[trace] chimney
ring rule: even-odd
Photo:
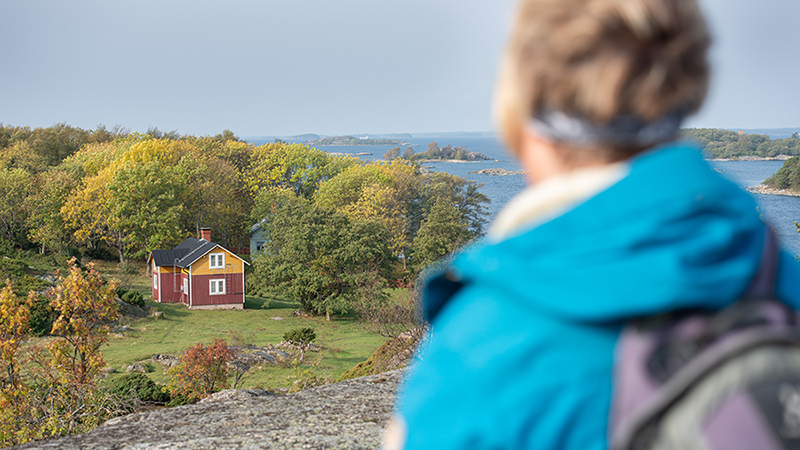
[[[210,242],[211,242],[211,229],[209,228],[200,228],[200,239]]]

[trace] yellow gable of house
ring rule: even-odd
[[[228,273],[242,273],[244,270],[244,263],[242,259],[220,246],[218,246],[196,261],[191,266],[191,271],[192,275],[210,275]]]

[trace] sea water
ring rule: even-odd
[[[512,197],[524,189],[526,185],[523,175],[489,175],[469,173],[483,169],[498,168],[514,171],[521,170],[520,166],[506,150],[495,136],[468,134],[462,135],[429,135],[397,139],[409,143],[407,145],[361,146],[319,146],[320,149],[328,152],[354,155],[364,153],[357,157],[367,160],[380,160],[386,151],[396,146],[400,147],[401,152],[410,146],[418,153],[425,151],[430,142],[437,142],[440,147],[448,145],[455,147],[464,147],[469,151],[482,153],[492,159],[487,161],[467,162],[432,162],[423,164],[432,170],[445,172],[460,176],[482,185],[480,189],[492,202],[488,207],[490,221]],[[800,197],[754,194],[761,215],[775,230],[783,246],[796,255],[800,255],[800,237],[794,224],[795,220],[800,222]],[[743,187],[757,185],[781,168],[783,161],[711,161],[710,164],[726,177]]]

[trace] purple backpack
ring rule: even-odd
[[[638,320],[629,324],[623,332],[616,350],[615,387],[609,433],[611,449],[660,449],[747,450],[800,449],[800,330],[797,313],[774,298],[774,283],[777,266],[777,249],[772,233],[768,235],[759,270],[745,296],[730,307],[717,312],[681,312]]]

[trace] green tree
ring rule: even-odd
[[[395,256],[406,254],[412,240],[411,219],[412,204],[417,201],[419,186],[419,167],[404,160],[395,160],[390,163],[374,163],[350,167],[320,187],[314,201],[321,206],[341,211],[350,218],[357,220],[375,219],[383,224],[389,234],[389,247]]]
[[[107,209],[116,230],[124,235],[126,252],[136,258],[142,258],[152,250],[174,246],[185,237],[181,224],[181,216],[184,209],[183,200],[188,181],[182,178],[175,172],[174,167],[166,166],[157,160],[143,163],[126,165],[117,169],[107,187],[109,193]]]
[[[486,206],[490,201],[487,196],[479,191],[481,185],[457,176],[442,172],[432,172],[424,177],[420,186],[420,207],[417,211],[413,221],[414,235],[424,219],[438,201],[442,201],[454,205],[459,213],[460,219],[468,224],[468,230],[473,238],[483,235],[483,228],[486,223],[487,210]]]
[[[413,252],[415,265],[421,268],[440,259],[453,252],[471,240],[473,235],[469,228],[469,224],[454,205],[443,200],[438,200],[433,206],[427,217],[423,222],[413,242]]]
[[[778,189],[786,189],[796,191],[800,191],[800,157],[793,157],[786,160],[780,170],[765,180],[762,184]]]
[[[386,160],[390,160],[398,158],[400,155],[400,151],[399,147],[394,147],[391,149],[386,151],[382,159]]]
[[[374,221],[353,220],[341,213],[306,202],[298,205],[279,205],[267,219],[265,229],[268,237],[262,251],[254,259],[254,272],[250,280],[251,292],[278,294],[299,301],[305,311],[317,314],[325,314],[329,320],[331,314],[349,310],[352,301],[358,293],[358,288],[366,279],[385,278],[391,256],[387,245],[388,237],[384,226]]]
[[[25,207],[27,211],[26,226],[28,230],[27,238],[40,246],[40,253],[44,253],[46,249],[65,251],[69,242],[69,235],[66,224],[61,214],[61,210],[69,197],[79,184],[79,180],[71,173],[61,168],[53,168],[40,173],[34,177],[32,189],[25,201]]]
[[[25,201],[31,192],[31,175],[23,169],[16,168],[14,169],[0,169],[0,236],[12,245],[23,247],[27,241],[27,234],[25,224],[27,219]]]

